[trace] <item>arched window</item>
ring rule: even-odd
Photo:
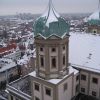
[[[52,68],[56,68],[56,58],[54,56],[52,59]]]

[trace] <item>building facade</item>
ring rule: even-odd
[[[81,54],[86,55],[84,54],[88,54],[88,53],[83,54],[84,53],[80,53],[79,47],[81,47],[80,42],[82,41],[78,41],[78,45],[73,45],[74,41],[76,43],[77,39],[81,39],[83,41],[81,37],[75,38],[73,43],[71,41],[69,42],[69,36],[70,38],[69,31],[69,24],[56,12],[54,8],[51,0],[49,0],[49,3],[47,11],[41,16],[37,19],[34,25],[34,34],[36,50],[36,67],[34,71],[23,78],[9,84],[8,83],[7,89],[9,97],[9,100],[70,100],[74,97],[80,93],[88,95],[91,95],[99,99],[100,99],[99,77],[97,73],[98,72],[94,73],[94,70],[90,71],[90,69],[84,67],[84,65],[82,69],[80,66],[75,65],[75,67],[72,63],[74,62],[71,60],[69,62],[69,46],[71,49],[71,45],[68,44],[71,43],[73,47],[72,49],[75,53],[70,54],[71,58],[76,58],[73,60],[81,62],[80,61],[82,57],[83,60],[83,56],[81,56]],[[90,55],[88,56],[89,60],[90,60]],[[87,59],[87,55],[86,56],[85,60]],[[79,56],[79,59],[76,57]],[[84,44],[83,47],[85,48]],[[74,50],[78,49],[77,50],[77,51]]]
[[[71,99],[75,93],[73,93],[73,83],[74,73],[75,75],[73,68],[70,68],[69,63],[68,65],[69,43],[69,24],[56,12],[54,8],[51,0],[49,1],[49,5],[46,13],[44,14],[35,22],[34,27],[34,34],[36,50],[36,70],[33,72],[29,74],[31,81],[31,89],[32,95],[31,93],[32,100],[67,100],[71,100]],[[13,94],[12,93],[12,92],[8,88],[9,93]],[[12,96],[8,97],[12,100]],[[9,86],[7,87],[9,88]],[[61,93],[62,91],[62,95]]]

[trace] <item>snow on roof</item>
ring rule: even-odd
[[[26,55],[24,55],[23,58],[17,61],[18,65],[24,65],[28,63],[30,58]]]
[[[22,57],[23,58],[17,61],[18,65],[24,65],[28,64],[29,61],[31,57],[37,58],[36,57],[36,50],[34,48],[33,50],[27,49],[26,52],[26,54]],[[28,54],[30,55],[27,55]]]
[[[57,17],[58,19],[60,16],[55,10],[54,6],[53,8],[52,0],[49,0],[49,5],[46,12],[40,17],[45,17],[47,19],[46,24],[49,28],[49,23],[58,21]]]
[[[100,20],[100,0],[99,0],[98,4],[98,8],[97,11],[96,11],[91,15],[90,16],[88,19],[89,20]]]
[[[97,11],[93,13],[93,14],[89,16],[88,20],[100,20],[100,14],[98,13],[100,13],[98,9]]]
[[[49,14],[48,17],[46,24],[48,27],[49,25],[49,23],[58,21],[58,20],[54,12],[53,8],[50,8]]]
[[[5,71],[14,67],[16,67],[16,63],[10,59],[5,58],[1,58],[0,61],[0,65],[2,61],[3,64],[4,62],[3,66],[0,66],[1,68],[0,67],[0,72],[1,72]]]
[[[69,62],[72,64],[76,65],[76,67],[80,68],[80,67],[84,69],[90,70],[95,72],[99,72],[100,74],[100,43],[99,45],[100,41],[100,36],[95,36],[90,34],[82,33],[83,34],[77,33],[71,33],[69,44]],[[77,66],[78,65],[80,66]]]
[[[57,79],[53,79],[45,80],[42,78],[36,76],[36,71],[34,71],[28,75],[35,77],[36,77],[47,82],[49,82],[53,84],[57,84],[63,80],[64,79],[68,77],[70,73],[71,74],[74,73],[74,74],[78,73],[78,71],[70,66],[69,67],[69,74],[65,75],[63,78]]]
[[[28,75],[30,75],[30,76],[39,78],[39,79],[49,82],[53,84],[55,84],[59,83],[62,79],[55,79],[45,80],[42,78],[36,76],[36,71],[34,71]]]
[[[3,45],[1,46],[6,47],[8,45],[2,41],[1,40],[0,45]]]

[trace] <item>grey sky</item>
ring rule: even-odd
[[[11,14],[13,14],[23,12],[38,13],[43,13],[45,10],[48,4],[48,0],[0,0],[0,15]],[[81,13],[90,12],[95,12],[93,11],[97,10],[98,6],[98,0],[52,0],[54,5],[56,9],[59,13],[74,13],[83,12]]]

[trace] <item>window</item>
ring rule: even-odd
[[[92,82],[96,84],[98,84],[98,79],[96,78],[92,78]]]
[[[85,88],[81,88],[81,92],[84,93],[85,93]]]
[[[96,92],[94,91],[92,91],[92,96],[96,96]]]
[[[34,83],[35,90],[39,91],[39,84],[38,83]]]
[[[63,56],[63,65],[65,65],[65,56]]]
[[[40,47],[40,51],[43,52],[43,47]]]
[[[80,80],[79,79],[79,75],[76,76],[76,81]]]
[[[45,90],[46,95],[51,96],[51,89],[50,89],[46,87]]]
[[[76,87],[76,92],[79,92],[79,84],[77,84]]]
[[[81,80],[86,80],[86,75],[81,75]]]
[[[63,46],[63,50],[65,50],[65,46]]]
[[[10,96],[11,100],[14,100],[12,95]]]
[[[40,56],[40,59],[41,67],[44,67],[44,60],[43,56]]]
[[[41,100],[37,97],[35,97],[35,100]]]
[[[52,52],[56,52],[56,48],[52,48]]]
[[[63,90],[66,91],[68,86],[67,85],[69,84],[65,83],[63,87]]]
[[[56,68],[56,58],[54,57],[52,57],[52,68]]]

